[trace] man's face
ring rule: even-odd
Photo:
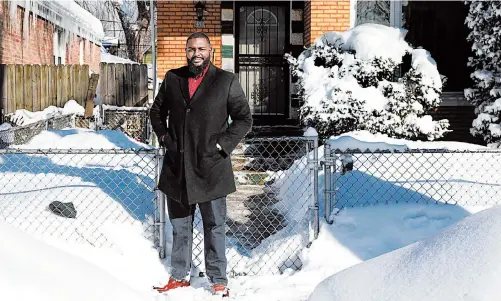
[[[210,53],[211,49],[208,41],[204,38],[195,38],[188,41],[186,50],[186,54],[188,63],[192,67],[198,67],[207,66],[210,61]]]

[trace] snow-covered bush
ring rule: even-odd
[[[392,137],[403,138],[421,138],[433,140],[444,135],[449,125],[447,120],[433,121],[431,116],[426,114],[432,109],[438,106],[442,89],[442,81],[435,62],[425,49],[413,49],[404,39],[406,30],[375,24],[363,24],[345,32],[328,32],[318,39],[297,58],[287,55],[287,60],[291,66],[293,75],[297,77],[300,93],[305,102],[299,111],[303,125],[315,127],[322,138],[355,130],[365,130],[375,133],[384,133]],[[405,55],[411,56],[411,67],[399,78],[395,78],[396,71],[401,67]]]
[[[466,20],[467,24],[471,31],[467,39],[472,45],[473,57],[469,58],[468,66],[475,70],[471,75],[474,87],[465,90],[465,96],[469,102],[476,106],[476,110],[477,118],[472,122],[471,134],[475,136],[482,136],[487,143],[497,143],[501,142],[501,40],[501,2],[497,1],[465,1],[469,8],[469,12]]]

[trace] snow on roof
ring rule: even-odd
[[[101,51],[101,62],[108,63],[113,63],[138,64],[138,63],[133,61],[129,59],[119,57],[103,51]]]
[[[72,33],[98,44],[101,44],[101,41],[104,36],[104,31],[101,21],[89,12],[72,0],[54,0],[48,1],[34,0],[30,1],[12,0],[9,3],[9,13],[11,19],[18,18],[17,11],[17,7],[19,6],[31,12],[35,15],[45,19],[49,22],[58,26]]]
[[[403,56],[412,49],[404,39],[407,31],[403,29],[385,26],[379,24],[365,23],[344,32],[335,32],[337,31],[328,32],[315,40],[315,45],[321,46],[327,43],[340,46],[345,50],[356,50],[356,57],[363,60],[367,60],[376,57],[391,59],[396,63],[401,63]]]
[[[105,36],[102,40],[103,47],[104,46],[118,46],[119,42],[119,38],[117,37],[109,36]]]

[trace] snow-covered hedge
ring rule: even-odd
[[[465,96],[467,100],[476,106],[476,110],[477,118],[472,122],[471,134],[475,136],[482,136],[487,143],[501,143],[501,137],[501,42],[501,2],[497,1],[465,1],[469,8],[469,13],[466,20],[467,24],[471,31],[467,39],[472,45],[473,57],[469,58],[468,66],[474,70],[471,77],[474,83],[473,87],[465,90]]]
[[[449,125],[447,120],[433,121],[428,112],[439,104],[442,87],[442,80],[434,61],[425,49],[413,49],[404,39],[406,31],[399,29],[376,24],[364,24],[344,32],[328,32],[318,39],[297,58],[287,55],[293,74],[298,77],[298,83],[304,103],[300,110],[300,115],[304,125],[315,127],[322,138],[355,130],[367,130],[373,133],[384,133],[395,138],[421,138],[433,140],[444,135]],[[411,68],[398,79],[394,76],[402,64],[403,59],[406,54],[412,56]]]

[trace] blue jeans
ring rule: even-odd
[[[222,284],[227,285],[227,278],[226,273],[227,265],[227,261],[225,253],[225,224],[227,212],[226,203],[226,197],[222,197],[211,201],[198,204],[202,219],[204,234],[204,252],[206,272],[210,282],[213,284]],[[173,228],[173,240],[171,256],[171,262],[172,270],[171,277],[177,280],[186,279],[189,275],[191,269],[192,257],[193,227],[193,222],[196,205],[188,205],[167,197],[167,205],[169,214],[169,218]]]

